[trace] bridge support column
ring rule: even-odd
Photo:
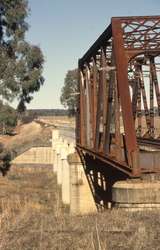
[[[160,180],[156,180],[156,175],[147,175],[146,174],[147,178],[135,180],[134,179],[130,180],[123,181],[119,181],[114,184],[112,190],[112,199],[115,205],[115,207],[128,209],[129,210],[140,210],[149,209],[147,210],[154,209],[160,209]]]
[[[57,160],[56,166],[57,174],[57,181],[58,185],[62,185],[62,162],[65,149],[69,146],[68,145],[66,142],[65,143],[61,137],[59,141],[60,142],[58,142],[56,150],[57,154],[56,160]]]
[[[74,153],[75,149],[73,144],[72,143],[67,146],[69,147],[65,147],[62,151],[62,156],[61,154],[62,160],[62,201],[64,205],[70,205],[70,168],[67,158],[69,154]]]
[[[59,157],[60,153],[60,150],[63,144],[62,138],[59,138],[55,144],[55,151],[54,164],[53,162],[54,168],[54,173],[58,174],[57,173],[60,160],[60,155]]]
[[[62,201],[64,205],[69,205],[70,203],[70,187],[69,178],[70,174],[69,169],[69,165],[67,160],[68,152],[68,148],[63,148],[61,158],[62,156]]]
[[[62,171],[61,156],[61,148],[59,148],[57,154],[57,184],[60,185],[62,184]]]
[[[76,153],[72,154],[71,153],[68,157],[68,161],[70,166],[70,213],[76,215],[80,214],[84,214],[95,213],[97,210],[91,193],[87,179],[84,172],[83,166],[78,154]]]
[[[58,185],[62,185],[62,181],[64,177],[62,172],[63,162],[64,160],[65,162],[66,157],[66,153],[68,148],[68,144],[67,141],[63,141],[62,139],[62,141],[59,145],[57,153],[58,153],[57,158],[57,181]]]
[[[59,137],[59,130],[55,129],[53,130],[52,131],[52,143],[53,157],[53,172],[57,173],[55,172],[57,172],[56,167],[57,161],[56,156],[57,152],[56,154],[56,148],[60,138]]]

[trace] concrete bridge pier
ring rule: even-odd
[[[53,157],[53,172],[55,172],[56,174],[57,168],[56,170],[56,165],[57,161],[56,156],[57,152],[56,154],[56,148],[59,142],[60,137],[59,136],[59,130],[54,129],[53,131],[52,129],[52,143]]]
[[[95,213],[97,211],[89,185],[86,177],[85,174],[82,163],[79,156],[77,152],[73,153],[68,156],[68,160],[70,167],[70,213],[74,215],[83,214]]]
[[[65,177],[65,175],[63,173],[63,167],[64,163],[67,159],[68,148],[68,144],[64,141],[61,145],[61,147],[59,149],[58,162],[57,167],[58,165],[57,174],[57,181],[58,185],[62,185],[62,182]]]
[[[75,151],[75,144],[74,143],[70,143],[68,146],[68,154],[73,154]]]
[[[115,207],[120,208],[137,211],[141,210],[145,210],[160,209],[160,176],[156,174],[148,174],[139,179],[131,179],[124,181],[119,181],[114,184],[112,188],[112,199]]]
[[[67,148],[66,146],[62,151],[62,201],[64,205],[70,205],[70,176],[71,172],[70,171],[70,167],[69,163],[67,159],[68,155],[73,153],[75,152],[75,148],[73,143],[69,143]]]
[[[60,150],[63,144],[63,141],[61,137],[60,137],[55,144],[55,151],[54,166],[54,173],[58,174],[57,173],[60,160]]]
[[[68,152],[68,147],[64,147],[62,150],[61,160],[62,162],[61,161],[62,171],[62,201],[64,205],[70,205],[70,185],[69,180],[70,174],[69,165],[67,160]]]
[[[57,170],[57,184],[60,185],[62,184],[62,168],[61,164],[62,166],[61,161],[61,153],[63,145],[63,142],[59,143],[59,144],[57,148],[57,162],[56,166]]]

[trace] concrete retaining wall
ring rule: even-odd
[[[48,164],[53,164],[53,152],[52,147],[33,147],[17,157],[11,162],[14,164],[41,164],[46,165],[44,164],[50,165]]]

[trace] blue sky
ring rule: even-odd
[[[30,14],[28,20],[30,28],[27,34],[27,40],[36,45],[39,45],[44,53],[45,59],[44,71],[45,83],[39,92],[34,95],[34,99],[28,107],[29,108],[58,108],[62,107],[59,100],[62,86],[63,86],[65,74],[69,70],[77,67],[78,58],[82,57],[85,52],[104,30],[109,23],[112,16],[149,15],[158,15],[160,11],[160,0],[98,0],[43,0],[29,0]]]

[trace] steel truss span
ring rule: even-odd
[[[98,159],[115,168],[117,168],[126,174],[133,177],[140,176],[144,173],[156,172],[160,172],[160,118],[160,35],[160,16],[147,16],[143,17],[113,17],[110,24],[103,33],[79,61],[79,91],[77,112],[76,138],[78,151],[83,155],[87,154],[94,158]],[[144,161],[150,158],[150,163]]]

